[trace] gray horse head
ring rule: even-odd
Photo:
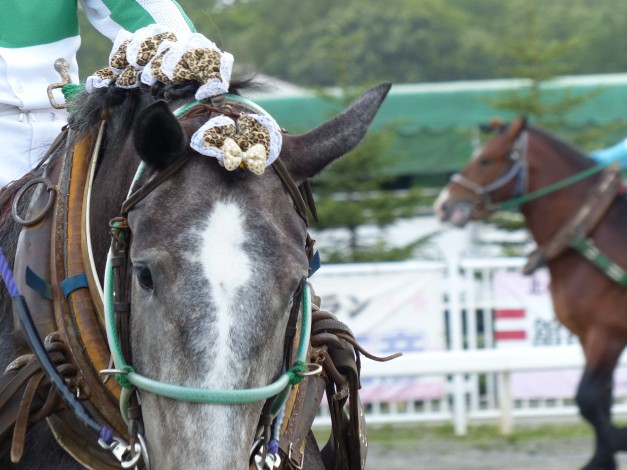
[[[190,158],[181,169],[172,174],[129,212],[128,220],[133,235],[131,253],[133,266],[131,306],[132,364],[138,372],[153,379],[172,384],[215,389],[246,389],[268,385],[281,374],[286,326],[294,294],[308,274],[308,259],[305,252],[306,224],[294,209],[293,201],[277,173],[270,167],[260,176],[244,170],[226,171],[216,159],[197,154],[188,145],[191,136],[204,121],[200,118],[179,121],[162,101],[146,107],[136,118],[133,132],[133,147],[150,169],[163,170],[180,158]],[[220,405],[190,403],[141,392],[143,418],[150,456],[155,468],[213,468],[246,469],[263,403]],[[344,112],[310,132],[297,136],[284,135],[279,158],[296,184],[300,184],[355,147],[363,137],[389,89],[389,84],[371,88]]]

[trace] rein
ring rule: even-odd
[[[249,389],[237,390],[230,390],[198,388],[170,384],[150,379],[135,372],[133,368],[125,362],[118,337],[118,332],[115,326],[113,291],[113,273],[110,254],[107,263],[105,279],[105,315],[108,339],[112,357],[115,368],[107,372],[115,372],[119,382],[127,389],[134,387],[162,396],[179,400],[200,403],[227,404],[241,404],[261,401],[277,395],[290,385],[300,384],[304,376],[313,374],[307,371],[307,351],[311,329],[311,301],[309,284],[305,283],[302,296],[302,310],[303,320],[296,360],[291,368],[275,381],[267,386]],[[127,418],[128,406],[121,401],[121,410],[123,417]]]
[[[608,166],[605,164],[598,164],[596,165],[550,185],[527,194],[522,195],[511,199],[506,200],[498,204],[498,210],[506,210],[514,208],[532,200],[534,200],[549,194],[575,183],[604,170]]]

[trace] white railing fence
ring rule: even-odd
[[[451,259],[446,262],[412,262],[403,267],[401,263],[338,267],[338,272],[355,272],[361,270],[375,270],[379,275],[404,269],[414,269],[424,275],[425,271],[444,278],[442,310],[430,314],[444,316],[446,328],[446,350],[405,353],[402,357],[386,363],[362,360],[362,379],[364,392],[373,383],[384,390],[387,383],[398,388],[399,381],[417,378],[439,377],[444,387],[441,394],[422,399],[368,401],[366,405],[367,422],[373,424],[387,424],[413,422],[451,422],[457,435],[467,434],[469,424],[489,421],[498,423],[503,434],[511,434],[516,421],[529,418],[550,420],[557,417],[577,417],[578,412],[574,399],[576,380],[572,384],[572,394],[531,398],[517,397],[512,390],[512,379],[525,372],[547,372],[553,375],[563,372],[571,374],[568,380],[575,380],[583,369],[584,360],[580,345],[573,340],[563,341],[568,333],[560,330],[552,336],[555,344],[548,341],[542,345],[527,347],[497,348],[494,339],[495,312],[498,306],[493,285],[495,273],[520,270],[525,261],[521,258],[493,258],[489,259]],[[615,397],[614,414],[627,414],[627,393]],[[315,424],[319,426],[328,426],[331,421],[323,405]],[[627,365],[627,357],[623,356],[620,365]],[[507,307],[512,309],[511,300]]]

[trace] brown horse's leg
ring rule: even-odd
[[[590,332],[586,337],[584,349],[586,356],[586,366],[577,391],[576,400],[581,414],[594,428],[596,436],[595,442],[596,446],[594,455],[590,461],[583,469],[588,470],[613,470],[617,468],[614,456],[615,452],[626,445],[619,443],[624,432],[612,426],[611,417],[613,372],[624,346],[622,342],[603,331],[598,332]]]
[[[611,395],[612,379],[612,374],[605,371],[594,370],[586,367],[578,388],[576,399],[581,415],[594,427],[596,440],[595,452],[591,460],[583,469],[588,470],[615,470],[616,466],[611,436],[612,432],[610,410],[612,399]]]

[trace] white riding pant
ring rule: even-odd
[[[67,114],[65,110],[58,110],[53,108],[39,110],[23,111],[13,106],[0,105],[0,188],[12,181],[19,178],[32,169],[42,158],[67,121]]]

